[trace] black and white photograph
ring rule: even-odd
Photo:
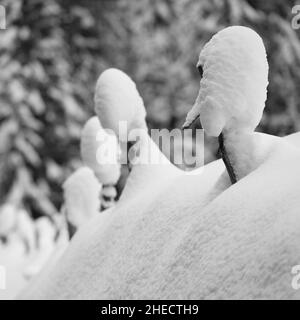
[[[300,300],[300,0],[75,0],[0,0],[0,300],[97,300],[97,314],[102,320],[111,315],[115,319],[167,315],[174,319],[186,315],[199,319],[203,300]],[[156,301],[156,304],[133,305],[131,301]]]

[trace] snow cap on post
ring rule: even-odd
[[[74,226],[78,227],[99,211],[100,205],[99,194],[102,187],[95,176],[94,172],[88,167],[81,167],[75,171],[72,175],[67,178],[63,185],[65,205],[66,209],[67,218]]]
[[[100,76],[97,82],[95,92],[95,111],[105,129],[112,129],[121,141],[127,141],[127,134],[133,129],[146,129],[146,125],[145,121],[146,113],[143,101],[137,90],[136,86],[130,77],[120,70],[112,68],[104,71]],[[126,122],[128,131],[126,136],[119,134],[119,125],[121,121]]]
[[[203,68],[203,77],[200,84],[200,90],[194,106],[188,114],[184,126],[185,127],[189,126],[200,114],[201,124],[209,136],[219,136],[222,131],[234,130],[253,131],[260,121],[265,104],[268,81],[268,65],[265,48],[262,39],[256,32],[249,28],[240,26],[233,26],[224,29],[212,37],[201,52],[197,66]]]
[[[94,171],[95,175],[102,184],[115,184],[118,180],[120,176],[120,165],[118,160],[120,153],[119,145],[115,135],[104,130],[101,125],[96,115],[87,121],[82,131],[81,138],[81,146],[80,144],[81,155],[83,162]]]

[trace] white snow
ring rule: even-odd
[[[50,270],[41,274],[20,298],[37,299],[41,298],[52,299],[72,298],[77,299],[154,299],[165,298],[169,299],[256,298],[299,298],[299,292],[291,288],[292,279],[291,268],[300,263],[300,217],[299,213],[300,199],[300,151],[280,137],[269,140],[268,151],[260,166],[232,186],[220,160],[207,165],[200,175],[171,175],[161,184],[155,182],[147,188],[136,188],[134,197],[126,197],[114,208],[94,218],[76,234],[71,244],[58,264]],[[125,188],[135,188],[131,184]]]
[[[0,300],[14,299],[19,292],[26,286],[27,281],[23,275],[23,271],[30,258],[26,253],[25,249],[24,244],[18,236],[15,233],[10,239],[7,244],[0,244],[0,265],[4,267],[6,272],[6,290],[0,290]]]
[[[59,239],[55,240],[55,228],[50,222],[49,218],[43,217],[33,221],[25,210],[11,205],[15,212],[16,220],[14,226],[6,236],[7,243],[0,243],[0,265],[4,267],[6,271],[6,290],[0,290],[0,300],[5,299],[14,299],[26,285],[30,278],[34,277],[47,263],[50,258],[52,263],[59,257],[68,243],[66,233],[60,232]]]
[[[112,68],[104,71],[100,76],[97,82],[95,92],[95,111],[99,118],[103,127],[106,129],[111,129],[116,133],[120,141],[127,141],[127,136],[130,131],[137,128],[146,129],[145,119],[146,113],[143,101],[138,92],[135,84],[130,77],[120,70]],[[122,121],[126,122],[128,130],[127,132],[119,132],[119,125]]]
[[[18,212],[18,218],[16,228],[16,233],[17,231],[19,237],[22,239],[26,246],[27,251],[31,252],[34,250],[35,244],[35,240],[36,242],[34,231],[35,233],[35,226],[33,220],[29,215],[24,209],[19,209]]]
[[[34,238],[34,226],[33,222],[31,218],[25,210],[17,207],[18,206],[8,203],[1,207],[0,214],[0,236],[10,241],[10,238],[17,238],[22,241],[25,246],[27,251],[32,251],[34,246],[35,239]]]
[[[17,211],[15,207],[11,204],[8,203],[1,206],[0,211],[0,236],[4,237],[9,235],[9,233],[13,231],[13,230],[16,226],[17,222]]]
[[[116,136],[112,133],[107,133],[102,127],[96,115],[87,121],[82,131],[81,138],[81,156],[84,163],[92,169],[99,181],[103,184],[114,184],[118,181],[120,174],[120,165],[118,161],[120,153],[118,142]]]
[[[136,194],[144,194],[146,199],[150,192],[160,192],[160,188],[165,184],[177,177],[185,174],[185,172],[179,169],[172,164],[170,162],[162,153],[158,147],[150,137],[145,133],[140,136],[141,139],[133,146],[134,153],[136,157],[132,159],[132,170],[126,182],[126,184],[119,201],[119,206],[122,206],[123,201],[126,201],[132,199],[136,199]]]
[[[230,132],[227,132],[225,138],[225,144],[227,152],[236,175],[238,180],[246,176],[261,165],[268,156],[277,140],[277,138],[271,135],[264,134],[256,132],[252,132],[234,131]],[[300,137],[299,132],[291,135],[284,137],[284,140],[289,142],[295,147],[300,147]]]
[[[293,134],[292,134],[285,137],[286,140],[291,143],[295,146],[299,148],[300,148],[300,132],[298,132]]]
[[[270,137],[265,135],[261,135],[253,132],[261,118],[265,105],[268,81],[268,65],[265,48],[262,40],[258,34],[250,28],[238,26],[232,26],[224,29],[216,34],[205,46],[201,52],[197,66],[203,66],[203,77],[200,83],[200,91],[192,110],[188,113],[186,122],[183,126],[187,126],[200,115],[201,124],[208,135],[217,137],[222,133],[227,154],[235,175],[238,180],[244,177],[257,168],[267,156]]]
[[[100,202],[99,197],[102,185],[98,181],[93,172],[90,168],[86,167],[81,167],[74,172],[63,184],[64,194],[64,199],[65,211],[68,219],[73,226],[79,227],[99,212],[100,208]]]
[[[224,144],[235,173],[238,180],[246,176],[254,170],[259,167],[268,156],[277,138],[271,135],[264,134],[255,132],[247,132],[233,131],[227,133]]]
[[[266,96],[266,90],[268,83],[268,66],[265,49],[262,40],[258,34],[250,28],[238,26],[234,26],[226,28],[214,35],[201,52],[197,66],[203,66],[203,77],[200,83],[200,89],[199,94],[193,107],[188,114],[184,126],[188,126],[196,117],[200,115],[201,124],[208,135],[217,136],[223,131],[240,130],[249,131],[253,131],[260,121],[265,104]]]
[[[54,251],[56,246],[55,241],[55,236],[56,234],[55,229],[48,217],[40,217],[35,221],[35,225],[38,248],[34,253],[33,256],[23,272],[25,277],[29,279],[38,274]]]
[[[62,257],[37,276],[24,291],[20,298],[24,299],[205,299],[221,298],[258,299],[287,299],[300,298],[300,293],[291,287],[293,266],[300,264],[300,165],[300,151],[297,147],[298,137],[281,138],[253,132],[262,115],[266,94],[268,68],[264,46],[259,36],[247,27],[230,27],[218,33],[205,47],[200,56],[199,64],[203,65],[204,72],[200,92],[194,107],[187,117],[187,123],[191,123],[200,113],[203,128],[212,136],[217,136],[223,131],[226,149],[238,179],[237,183],[232,186],[222,160],[214,161],[190,175],[173,166],[163,155],[147,134],[142,135],[133,148],[138,157],[132,164],[132,169],[121,197],[115,207],[96,215],[77,232]],[[102,74],[97,83],[95,97],[95,108],[103,126],[118,134],[119,122],[126,121],[129,125],[126,135],[118,135],[119,141],[124,142],[132,129],[145,129],[145,112],[143,103],[132,80],[119,70],[109,69]],[[100,122],[92,119],[83,132],[83,155],[95,165],[95,144],[90,139],[99,128]],[[150,157],[161,157],[161,162],[146,161]],[[106,194],[111,194],[109,187]]]

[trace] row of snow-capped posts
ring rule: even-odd
[[[244,164],[245,157],[239,157],[240,150],[236,146],[247,146],[247,142],[254,142],[253,133],[261,118],[265,103],[268,80],[268,66],[265,49],[262,41],[258,34],[249,28],[236,26],[224,29],[215,35],[205,46],[200,54],[197,66],[200,76],[200,89],[196,100],[186,118],[183,129],[190,128],[193,122],[200,118],[203,129],[207,135],[218,138],[219,146],[219,154],[223,160],[232,184],[236,182],[247,173],[245,168],[251,167]],[[145,121],[146,113],[143,100],[137,90],[135,83],[122,71],[115,69],[108,69],[101,74],[96,84],[94,101],[96,115],[87,121],[82,131],[81,148],[82,161],[92,170],[102,186],[100,198],[102,211],[114,205],[117,194],[116,187],[121,175],[121,166],[118,161],[121,155],[128,152],[128,146],[135,146],[142,155],[148,151],[143,150],[143,143],[130,140],[132,130],[147,130],[147,126]],[[110,150],[115,160],[108,163],[101,163],[101,153],[103,149]],[[119,132],[119,122],[127,122],[127,131]],[[145,141],[152,141],[149,136],[145,133]],[[170,166],[174,166],[166,160],[164,161]],[[153,146],[151,151],[158,152]],[[103,138],[98,139],[99,135]],[[128,169],[131,170],[131,164]]]

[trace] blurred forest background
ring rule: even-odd
[[[300,32],[291,28],[292,8],[296,1],[220,0],[101,0],[83,0],[79,1],[63,0],[6,0],[1,3],[7,8],[7,30],[0,30],[0,157],[0,205],[10,203],[25,208],[34,218],[44,215],[51,215],[59,210],[62,202],[62,183],[73,170],[80,165],[79,150],[79,141],[82,125],[93,113],[93,92],[96,79],[103,70],[109,67],[117,67],[128,73],[136,82],[147,108],[149,128],[171,128],[180,127],[198,92],[199,78],[195,65],[201,48],[214,33],[229,25],[243,25],[253,27],[262,37],[266,46],[270,67],[268,99],[264,117],[259,130],[281,136],[300,130]]]

